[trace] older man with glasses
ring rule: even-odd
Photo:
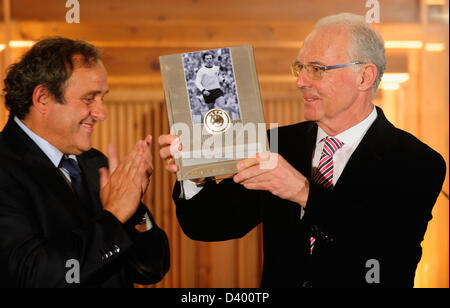
[[[263,222],[264,263],[261,287],[413,287],[415,270],[421,256],[421,245],[434,204],[441,189],[445,175],[445,162],[439,154],[413,136],[393,126],[385,117],[382,110],[373,104],[373,97],[385,69],[385,53],[383,40],[365,21],[363,17],[350,14],[340,14],[323,18],[305,40],[292,69],[299,90],[303,97],[305,122],[276,129],[271,135],[278,134],[278,153],[265,153],[238,163],[240,171],[231,179],[216,183],[207,179],[201,183],[186,181],[175,185],[174,194],[179,222],[186,234],[193,239],[205,241],[217,241],[239,238]],[[169,146],[177,140],[175,136],[160,136],[161,156],[167,163],[167,171],[176,172]],[[260,168],[273,161],[274,168]]]

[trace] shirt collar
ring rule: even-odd
[[[15,115],[14,120],[17,124],[36,144],[44,153],[48,157],[55,167],[59,167],[60,162],[64,154],[54,146],[44,139],[36,134],[32,131],[19,119]],[[67,155],[71,158],[76,159],[76,155]]]
[[[350,146],[362,138],[362,137],[373,123],[377,117],[377,112],[375,106],[372,111],[365,119],[354,126],[335,136],[333,136],[346,145]],[[328,136],[323,129],[319,125],[317,134],[316,145],[318,145],[324,138]]]

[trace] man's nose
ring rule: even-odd
[[[307,87],[311,85],[310,79],[306,71],[306,69],[301,69],[299,73],[296,82],[296,86],[299,88]]]
[[[105,120],[107,116],[102,99],[101,101],[98,101],[92,105],[91,114],[91,115],[95,121],[103,121]]]

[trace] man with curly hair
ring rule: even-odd
[[[91,136],[97,123],[106,119],[106,112],[103,103],[104,96],[108,93],[107,74],[98,49],[87,42],[57,37],[43,40],[35,44],[19,62],[10,67],[5,80],[5,103],[10,112],[9,120],[0,135],[0,287],[133,287],[133,283],[149,284],[161,280],[169,268],[169,250],[166,234],[156,224],[150,212],[140,201],[147,188],[153,168],[150,151],[151,135],[137,142],[130,154],[120,164],[114,148],[109,148],[110,160],[91,146]],[[78,273],[68,271],[79,269]]]

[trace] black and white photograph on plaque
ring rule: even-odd
[[[222,48],[218,49],[207,50],[182,54],[183,63],[190,106],[191,114],[192,124],[204,124],[205,114],[214,109],[222,109],[227,113],[231,121],[236,120],[241,120],[241,115],[234,74],[230,48]]]
[[[179,156],[174,158],[178,168],[177,179],[181,180],[225,176],[238,173],[237,163],[239,159],[253,157],[258,152],[268,151],[269,147],[258,81],[252,45],[243,45],[206,50],[165,55],[160,56],[160,61],[167,111],[171,134],[178,136],[183,148]]]

